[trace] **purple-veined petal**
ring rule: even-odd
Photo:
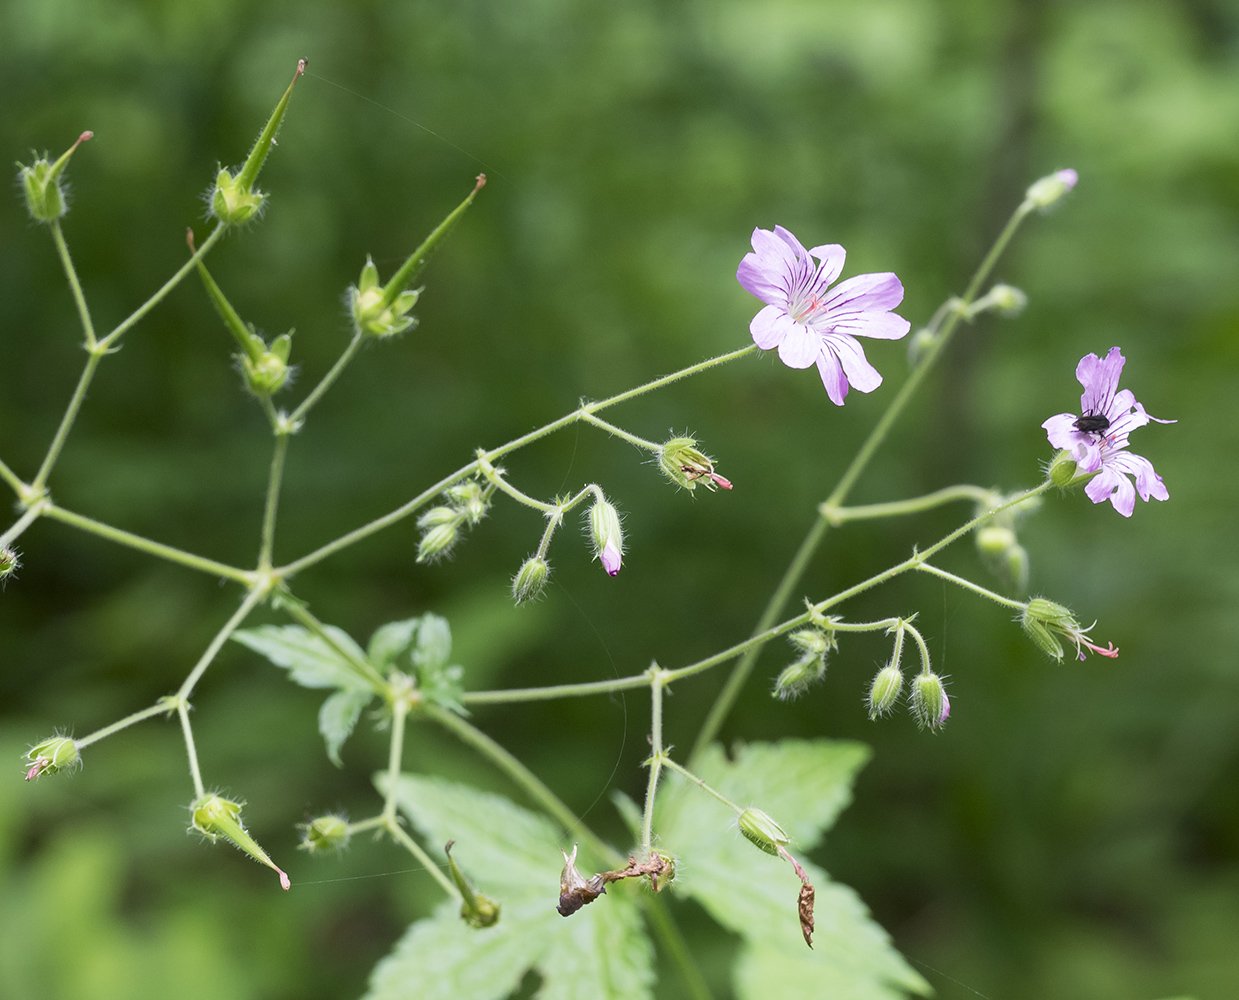
[[[796,237],[788,230],[780,225],[776,225],[774,231],[774,235],[786,245],[793,253],[794,259],[799,260],[807,260],[809,253]]]
[[[756,253],[748,253],[742,260],[737,270],[737,280],[745,290],[768,304],[786,308],[788,300],[787,277],[785,270],[769,268]]]
[[[1136,491],[1130,479],[1113,468],[1103,466],[1099,474],[1086,485],[1085,492],[1094,503],[1110,500],[1115,510],[1125,517],[1131,517],[1134,510]]]
[[[832,351],[824,345],[817,358],[817,366],[822,380],[828,394],[828,398],[836,405],[843,406],[848,390],[848,381],[838,360]]]
[[[1170,497],[1162,479],[1155,471],[1150,460],[1126,451],[1110,456],[1106,464],[1116,469],[1118,472],[1134,476],[1136,488],[1142,500],[1147,501],[1151,498],[1164,501]]]
[[[866,393],[871,392],[882,384],[882,376],[867,360],[860,344],[854,338],[832,334],[823,338],[824,349],[834,353],[840,364],[851,387]]]
[[[1112,347],[1104,359],[1099,359],[1097,355],[1089,353],[1081,360],[1077,367],[1077,378],[1084,389],[1081,399],[1081,412],[1085,414],[1108,414],[1115,395],[1125,360],[1118,347]]]
[[[895,274],[890,272],[857,275],[844,281],[835,287],[826,301],[827,308],[833,313],[850,314],[874,310],[887,311],[900,304],[904,295],[903,286]]]
[[[877,339],[900,339],[906,335],[910,329],[910,322],[897,314],[887,311],[872,310],[854,315],[848,315],[828,314],[822,325],[824,329],[851,336],[862,336]]]
[[[1057,449],[1074,450],[1078,442],[1079,433],[1074,426],[1076,415],[1068,413],[1062,413],[1049,418],[1040,425],[1046,430],[1049,443]]]
[[[789,319],[785,327],[786,332],[778,346],[780,360],[790,367],[799,369],[808,367],[814,363],[821,349],[821,342],[816,333],[808,328]]]
[[[750,324],[751,336],[757,346],[764,350],[772,349],[782,341],[788,329],[795,325],[785,311],[774,305],[767,305],[756,314]]]
[[[842,245],[836,244],[815,246],[809,250],[809,254],[820,261],[818,279],[824,287],[829,286],[837,279],[843,268],[846,257],[846,252]]]

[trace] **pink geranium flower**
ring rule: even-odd
[[[1126,518],[1132,515],[1137,491],[1143,501],[1168,499],[1168,490],[1148,459],[1127,451],[1129,432],[1150,422],[1175,423],[1150,416],[1129,389],[1118,390],[1118,383],[1125,360],[1118,347],[1112,347],[1104,360],[1091,353],[1082,358],[1077,367],[1077,379],[1085,389],[1081,397],[1081,415],[1065,413],[1051,417],[1042,424],[1052,445],[1071,453],[1080,473],[1098,473],[1086,485],[1085,492],[1094,503],[1110,500],[1115,509]]]
[[[829,289],[842,270],[846,254],[842,245],[825,245],[806,250],[791,232],[778,225],[773,231],[756,228],[752,236],[753,252],[746,254],[739,266],[736,278],[746,290],[768,304],[751,320],[750,329],[754,342],[763,349],[777,348],[781,360],[791,368],[806,368],[816,363],[829,397],[837,405],[843,405],[849,386],[870,393],[882,383],[882,376],[868,361],[856,336],[896,340],[908,334],[909,322],[890,311],[903,300],[903,285],[891,272],[857,275]]]

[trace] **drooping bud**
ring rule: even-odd
[[[31,748],[26,755],[29,765],[25,774],[25,780],[29,781],[45,774],[53,774],[70,768],[80,763],[80,755],[75,741],[68,737],[58,735],[43,741]]]
[[[465,517],[470,526],[476,526],[486,514],[489,508],[484,489],[477,480],[469,479],[449,487],[445,491],[446,496],[450,499],[454,508]]]
[[[240,818],[242,803],[225,799],[216,794],[209,794],[197,800],[191,806],[191,827],[214,843],[221,835],[239,849],[278,874],[282,889],[288,890],[291,884],[287,875],[277,867],[267,854],[245,829]]]
[[[417,562],[422,563],[439,559],[447,555],[459,538],[459,526],[463,517],[452,508],[439,506],[431,509],[418,518],[418,525],[424,532],[419,544]]]
[[[975,534],[975,540],[977,548],[981,555],[988,558],[1002,557],[1010,547],[1017,544],[1017,538],[1015,532],[1008,527],[992,524],[978,528]]]
[[[677,437],[664,443],[659,454],[659,468],[677,486],[693,491],[699,482],[711,491],[720,488],[728,490],[732,489],[732,483],[715,472],[713,460],[695,448],[696,440],[690,437]]]
[[[456,207],[409,257],[383,287],[379,286],[377,269],[368,257],[358,283],[349,290],[349,299],[355,326],[361,333],[377,337],[388,337],[412,328],[417,320],[407,315],[419,299],[420,289],[409,290],[409,286],[415,281],[438,246],[463,215],[486,182],[485,175],[479,175],[474,188],[461,204]]]
[[[781,700],[793,699],[804,693],[811,685],[825,676],[827,652],[836,647],[833,634],[818,628],[806,628],[791,634],[788,641],[803,653],[799,658],[785,668],[776,679],[772,694]]]
[[[277,105],[241,168],[235,175],[225,168],[221,168],[207,200],[212,215],[225,225],[237,225],[247,222],[257,215],[263,207],[267,196],[253,187],[270,148],[275,144],[275,137],[283,118],[296,81],[305,72],[306,60],[302,59],[298,63],[293,79]]]
[[[893,663],[888,663],[874,676],[867,700],[869,719],[874,720],[889,713],[896,704],[901,693],[904,679],[899,667]]]
[[[313,854],[329,851],[339,851],[346,848],[352,836],[347,819],[335,814],[326,814],[303,824],[298,824],[298,829],[302,830],[302,839],[299,848]]]
[[[16,550],[9,546],[0,547],[0,584],[2,584],[15,574],[16,570],[20,567],[20,560],[19,555]]]
[[[493,925],[499,920],[501,907],[498,902],[474,891],[450,854],[455,841],[450,839],[446,844],[444,849],[448,859],[449,870],[453,880],[461,894],[462,900],[460,915],[463,920],[475,928],[485,928]]]
[[[791,841],[782,827],[763,811],[755,808],[747,808],[738,816],[738,823],[741,834],[761,850],[771,855],[778,856],[780,847],[785,847]]]
[[[978,299],[967,309],[966,318],[971,320],[982,313],[992,311],[1008,317],[1017,316],[1027,306],[1027,296],[1023,291],[1013,286],[999,283],[995,285],[983,296]]]
[[[613,577],[617,575],[622,565],[623,545],[623,534],[619,516],[615,507],[604,499],[598,499],[590,508],[588,514],[588,528],[590,539],[595,551],[595,558],[598,558],[607,574]]]
[[[933,672],[925,672],[920,674],[913,680],[909,702],[911,710],[921,728],[937,729],[944,725],[950,715],[950,703],[941,678]]]
[[[62,217],[67,211],[67,201],[63,183],[65,169],[71,156],[81,143],[93,137],[93,131],[84,131],[68,150],[53,163],[48,162],[46,154],[29,166],[18,163],[19,177],[24,195],[27,210],[35,222],[49,223]]]
[[[1078,174],[1074,169],[1066,168],[1035,181],[1026,191],[1026,200],[1031,206],[1044,211],[1052,206],[1075,187],[1078,181]]]
[[[543,591],[549,575],[549,564],[541,557],[536,555],[528,558],[522,565],[512,581],[512,595],[515,603],[519,605],[539,598]]]

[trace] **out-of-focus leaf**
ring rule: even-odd
[[[451,652],[451,634],[447,620],[432,613],[428,613],[422,617],[416,645],[412,655],[413,664],[421,670],[439,668],[446,665]]]
[[[398,659],[408,651],[422,623],[421,616],[389,623],[379,627],[372,635],[367,650],[369,660],[380,672],[386,674],[397,664]]]
[[[343,744],[351,734],[362,711],[374,696],[374,692],[368,688],[364,690],[343,690],[335,692],[324,701],[319,711],[319,729],[324,738],[329,759],[338,767],[343,766],[339,753]]]
[[[511,994],[531,968],[543,978],[539,1000],[572,1000],[581,996],[603,1000],[642,1000],[649,997],[653,979],[651,946],[641,923],[631,888],[614,884],[604,898],[565,919],[555,911],[564,842],[552,822],[518,807],[505,798],[432,777],[405,775],[399,779],[396,795],[402,811],[433,845],[455,839],[454,856],[478,890],[502,904],[500,922],[487,929],[473,929],[460,918],[458,902],[444,903],[431,918],[414,923],[393,953],[375,968],[365,1000],[498,1000]],[[385,774],[376,779],[381,788],[386,785]]]
[[[367,682],[361,678],[344,657],[321,638],[296,625],[280,626],[269,625],[235,632],[232,638],[266,657],[275,665],[288,670],[293,681],[307,688],[335,687],[345,690],[372,690]],[[336,644],[362,661],[367,656],[348,634],[330,624],[325,629]]]
[[[909,993],[929,993],[929,986],[895,951],[886,935],[851,889],[831,882],[823,870],[804,864],[816,888],[816,932],[812,951],[804,946],[795,905],[800,884],[788,863],[757,850],[737,833],[734,813],[675,774],[670,776],[660,799],[656,825],[663,847],[682,860],[676,889],[696,898],[713,917],[744,940],[735,973],[737,996],[744,1000],[792,999],[828,996],[835,1000],[895,1000]],[[795,856],[814,847],[850,800],[853,777],[869,756],[868,748],[855,742],[786,740],[776,744],[754,744],[738,747],[733,764],[716,744],[704,754],[696,773],[735,804],[763,809],[788,832]]]

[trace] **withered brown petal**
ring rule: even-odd
[[[815,890],[813,885],[806,880],[801,887],[798,899],[798,912],[802,932],[807,945],[812,949],[812,936],[814,929],[814,908]]]

